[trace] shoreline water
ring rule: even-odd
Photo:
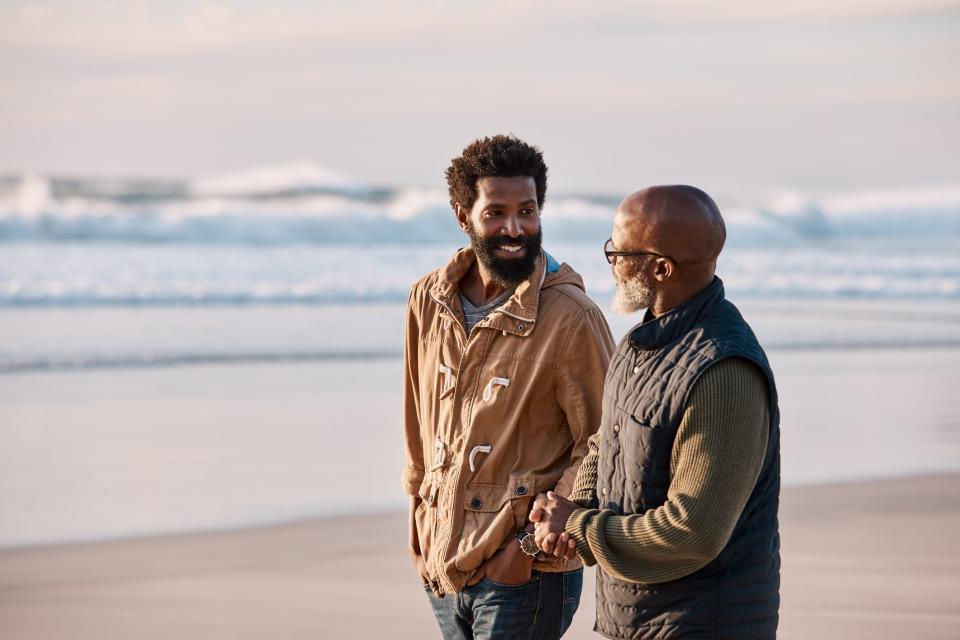
[[[205,365],[400,359],[405,305],[398,303],[372,303],[359,305],[258,304],[233,306],[57,307],[0,307],[0,335],[12,337],[0,345],[0,376],[49,371],[76,371]],[[760,300],[749,297],[736,302],[768,351],[834,350],[874,350],[960,347],[960,301],[805,299]],[[614,336],[619,339],[640,319],[640,315],[622,316],[605,313]],[[595,297],[600,309],[609,310],[610,297]]]
[[[405,507],[397,484],[403,458],[399,435],[401,364],[398,358],[377,359],[367,355],[398,345],[403,305],[361,308],[300,308],[233,310],[92,310],[87,314],[0,311],[0,335],[21,326],[20,339],[4,349],[6,358],[72,358],[106,351],[116,357],[136,357],[148,338],[157,359],[182,347],[195,355],[198,346],[234,354],[241,347],[258,356],[283,349],[366,350],[363,358],[316,361],[223,362],[217,364],[18,372],[0,377],[0,547],[239,527],[340,513],[366,513]],[[960,337],[960,306],[952,304],[919,305],[837,302],[774,304],[745,301],[741,306],[768,350],[781,394],[785,486],[960,470],[960,430],[952,400],[960,369],[957,350],[941,346]],[[620,337],[638,317],[609,316],[614,334]],[[905,321],[928,346],[900,345]],[[805,348],[814,343],[829,346],[820,350]]]
[[[233,353],[150,354],[108,357],[94,356],[79,360],[74,358],[13,361],[0,363],[0,376],[6,376],[39,373],[82,373],[86,371],[133,370],[202,367],[209,366],[342,363],[357,362],[399,362],[403,355],[399,352],[340,351],[322,351],[324,352]],[[771,344],[766,347],[765,352],[874,352],[926,350],[960,350],[960,340],[921,340],[895,343],[887,342],[850,342],[844,343],[830,342]]]
[[[0,392],[0,467],[0,547],[242,527],[344,513],[368,513],[405,507],[398,482],[403,457],[398,438],[400,363],[388,361],[161,368],[144,370],[35,373],[5,377]],[[953,381],[960,376],[955,350],[912,349],[895,351],[771,352],[781,391],[784,486],[800,486],[960,470],[960,425],[952,408]]]

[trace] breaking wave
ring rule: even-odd
[[[411,282],[443,262],[464,240],[443,189],[371,187],[311,163],[295,163],[194,180],[109,180],[35,175],[0,176],[0,306],[330,304],[404,301]],[[804,196],[794,192],[718,196],[728,227],[728,248],[718,265],[730,291],[742,296],[960,299],[960,186]],[[611,295],[613,287],[600,247],[609,235],[612,216],[620,198],[603,194],[550,194],[544,212],[545,247],[582,273],[591,295]]]
[[[436,243],[457,242],[462,238],[443,189],[368,187],[310,163],[296,163],[189,181],[75,179],[34,175],[0,177],[0,243],[45,242],[103,242],[137,244],[247,244]],[[937,188],[861,192],[806,199],[795,193],[754,195],[750,202],[721,198],[731,242],[742,246],[799,245],[815,246],[825,242],[885,238],[960,238],[960,185]],[[565,241],[607,236],[618,197],[604,194],[568,195],[551,195],[544,209],[544,225],[551,239]]]

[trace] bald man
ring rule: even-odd
[[[639,191],[620,203],[605,251],[617,286],[613,309],[624,314],[646,309],[643,319],[621,342],[607,372],[601,428],[593,439],[568,501],[553,494],[539,496],[529,518],[536,523],[536,539],[543,552],[570,558],[575,552],[587,565],[598,565],[596,631],[608,638],[775,638],[778,621],[780,560],[777,516],[780,484],[779,416],[774,378],[763,349],[735,306],[725,299],[723,285],[714,270],[727,233],[716,203],[701,190],[687,186],[658,186]]]

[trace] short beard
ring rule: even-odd
[[[505,288],[513,287],[528,279],[532,274],[541,251],[542,239],[542,229],[538,228],[536,236],[524,236],[516,238],[509,238],[505,236],[495,236],[485,239],[480,237],[471,226],[466,230],[471,240],[471,244],[479,262],[484,266],[491,275],[494,283]],[[525,254],[522,258],[506,259],[500,259],[494,255],[494,251],[503,244],[522,245],[526,248]]]
[[[655,294],[651,280],[644,269],[646,262],[630,277],[622,281],[615,278],[616,286],[616,292],[611,304],[611,310],[615,313],[622,315],[627,315],[652,306],[655,299]]]

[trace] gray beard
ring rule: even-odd
[[[651,307],[654,299],[654,293],[647,283],[642,281],[638,276],[625,281],[616,280],[616,292],[611,304],[611,309],[615,314],[626,315]]]

